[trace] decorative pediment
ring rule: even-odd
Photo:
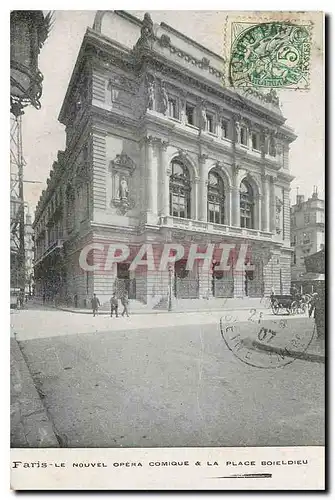
[[[123,173],[127,173],[131,176],[133,173],[136,167],[135,163],[126,153],[122,152],[121,154],[116,155],[115,159],[110,162],[110,172],[112,173],[118,171]]]

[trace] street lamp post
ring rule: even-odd
[[[168,299],[168,311],[171,311],[172,309],[172,282],[173,266],[174,265],[170,264],[168,270],[169,276],[169,280]]]

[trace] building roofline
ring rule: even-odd
[[[86,44],[86,36],[89,28],[87,28],[81,44],[77,58],[75,64],[73,68],[66,92],[58,117],[58,121],[64,125],[65,110],[66,104],[70,95],[72,91],[75,80],[78,75],[78,68],[82,63],[85,52]]]
[[[160,25],[161,27],[174,34],[179,36],[182,39],[186,41],[191,43],[193,45],[211,55],[214,56],[219,59],[223,62],[225,62],[225,60],[223,57],[204,46],[199,43],[193,39],[180,32],[174,28],[164,22],[161,22]]]

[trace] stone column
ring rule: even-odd
[[[186,124],[186,95],[188,95],[184,92],[179,99],[179,118],[182,124]]]
[[[206,164],[207,155],[200,155],[199,158],[200,182],[199,180],[199,196],[200,200],[199,209],[199,220],[207,222],[207,194],[208,178],[208,174]]]
[[[269,196],[269,181],[268,176],[264,175],[262,177],[262,187],[263,191],[262,206],[262,230],[268,232],[269,232],[269,217],[270,213]]]
[[[147,212],[152,213],[157,213],[157,195],[156,198],[156,204],[155,202],[156,186],[153,185],[153,138],[149,136],[146,140],[146,176],[145,174],[146,182],[146,186],[145,193],[146,191]]]
[[[261,230],[262,228],[262,204],[263,196],[261,195],[257,195],[255,198],[256,203],[255,204],[254,211],[255,209],[254,217],[255,215],[255,229],[257,230]]]
[[[251,122],[249,120],[245,120],[245,122],[247,130],[247,146],[250,150],[254,149],[252,147],[252,129]]]
[[[231,187],[227,187],[225,194],[226,198],[225,203],[225,225],[229,226],[232,225],[232,189]]]
[[[270,177],[270,232],[275,233],[276,231],[276,208],[275,189],[275,179],[274,177]]]
[[[195,220],[198,220],[199,216],[199,205],[198,207],[199,201],[199,194],[200,188],[199,190],[200,179],[199,177],[195,177],[194,182],[192,186],[191,199],[191,218]]]
[[[170,206],[169,195],[170,197],[169,186],[170,176],[171,172],[169,168],[168,161],[167,152],[168,142],[161,141],[161,167],[162,185],[163,207],[162,216],[170,216]]]
[[[233,169],[233,176],[232,197],[232,211],[231,209],[232,216],[231,225],[240,227],[240,187],[238,184],[238,167],[235,166]]]

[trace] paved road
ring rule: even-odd
[[[48,411],[64,444],[70,447],[107,447],[222,446],[270,446],[321,445],[324,441],[324,364],[297,361],[283,368],[268,370],[254,368],[241,362],[226,348],[219,331],[218,322],[196,321],[197,324],[182,324],[161,326],[141,328],[136,317],[133,327],[126,330],[112,331],[106,318],[95,324],[95,331],[81,328],[64,336],[58,325],[58,336],[54,331],[57,326],[47,324],[41,311],[41,319],[35,325],[35,339],[31,325],[27,336],[19,333],[20,346]],[[20,318],[15,317],[17,331]],[[59,316],[60,325],[66,316]]]

